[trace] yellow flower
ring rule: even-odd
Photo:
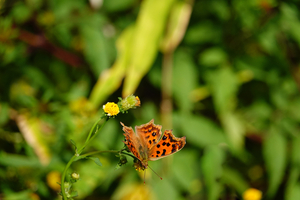
[[[113,116],[117,115],[120,111],[118,105],[112,102],[108,102],[107,104],[103,105],[103,109],[106,114],[107,112],[107,116]]]
[[[243,199],[246,200],[261,200],[262,196],[262,192],[261,191],[254,188],[250,188],[246,190],[243,194]]]
[[[46,178],[48,186],[54,190],[57,191],[61,190],[60,189],[60,185],[56,183],[59,183],[61,178],[61,176],[60,172],[56,171],[50,171],[52,172],[48,173]]]

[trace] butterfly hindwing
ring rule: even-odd
[[[122,134],[125,136],[125,140],[124,143],[133,154],[136,157],[140,160],[141,160],[140,153],[139,155],[138,149],[135,148],[139,146],[139,145],[135,134],[132,128],[130,127],[125,126],[121,121],[121,125],[123,126],[123,131],[126,133]]]
[[[149,160],[156,160],[167,156],[175,153],[182,149],[185,146],[186,142],[186,137],[178,138],[173,135],[171,130],[166,130],[163,135],[161,139],[158,144],[157,144],[152,148],[150,149],[149,156]]]

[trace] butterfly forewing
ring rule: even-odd
[[[142,145],[144,145],[148,150],[152,148],[159,142],[159,138],[161,137],[161,130],[162,126],[154,124],[154,120],[152,119],[149,123],[139,126],[135,126],[136,132],[141,141]]]
[[[150,148],[149,156],[149,160],[156,160],[167,156],[177,152],[183,148],[185,146],[186,142],[186,137],[178,138],[173,135],[171,130],[166,130],[163,135],[161,139],[158,144],[156,144],[151,150]]]

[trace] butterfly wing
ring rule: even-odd
[[[160,138],[162,134],[161,130],[162,126],[154,124],[154,119],[151,120],[151,121],[146,124],[145,124],[138,126],[135,127],[136,133],[140,139],[140,140],[142,144],[145,148],[147,152],[146,153],[150,152],[149,151],[149,149],[153,148],[159,141],[159,137]]]
[[[175,137],[172,133],[172,130],[166,130],[163,135],[161,139],[158,144],[157,144],[150,149],[149,156],[149,160],[153,161],[170,155],[175,153],[179,151],[185,146],[186,142],[186,137],[179,138]]]
[[[130,127],[125,126],[122,122],[120,122],[123,127],[124,134],[125,138],[124,144],[127,145],[128,149],[132,152],[132,154],[140,160],[141,160],[141,155],[140,157],[139,149],[141,148],[137,136],[134,132],[132,128]]]

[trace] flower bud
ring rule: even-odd
[[[123,155],[121,155],[120,158],[119,165],[123,165],[127,163],[127,158]]]
[[[124,112],[130,109],[132,109],[140,106],[140,100],[138,96],[130,95],[123,99],[120,99],[120,102],[118,103],[121,111]]]
[[[71,178],[76,181],[79,180],[80,176],[78,173],[74,172],[71,174]]]

